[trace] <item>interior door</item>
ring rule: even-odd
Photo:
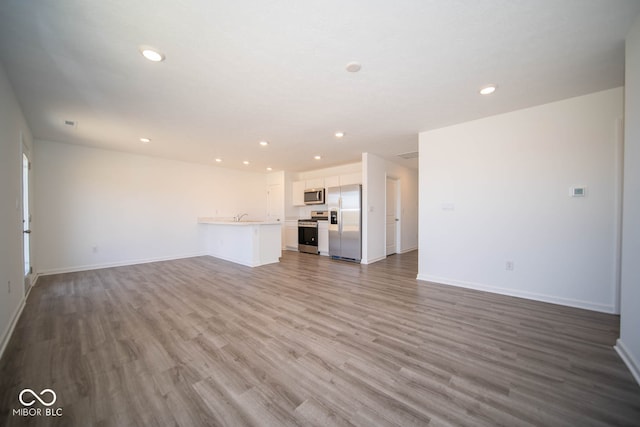
[[[397,190],[398,186],[398,181],[387,177],[386,188],[386,256],[397,253],[397,225],[399,221],[397,210],[398,192]]]
[[[284,222],[284,192],[281,184],[272,184],[267,186],[267,205],[266,220],[269,221]],[[282,248],[286,247],[287,237],[287,228],[284,226],[281,227],[281,236]],[[297,241],[295,246],[297,249]]]
[[[23,240],[24,290],[26,295],[30,288],[32,280],[31,247],[31,224],[30,201],[30,177],[31,165],[27,151],[23,145],[22,172],[22,208]]]
[[[270,184],[267,189],[267,221],[277,221],[282,222],[284,218],[284,196],[282,186],[281,184]]]

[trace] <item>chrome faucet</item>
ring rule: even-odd
[[[240,222],[243,217],[248,215],[248,213],[243,213],[245,214],[239,214],[234,217],[234,221],[236,222]]]

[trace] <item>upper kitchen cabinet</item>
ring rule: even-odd
[[[310,179],[306,180],[306,188],[304,189],[309,189],[324,188],[325,185],[324,178],[318,178],[316,179]]]
[[[290,181],[292,192],[289,206],[297,207],[301,206],[305,206],[304,199],[304,191],[311,189],[331,188],[343,185],[358,184],[362,184],[361,162],[340,166],[300,173],[296,175],[297,181]]]
[[[340,175],[339,180],[340,178],[340,185],[361,184],[362,184],[362,175],[361,171],[356,173],[347,174],[343,175]]]
[[[315,179],[312,179],[296,181],[292,181],[292,200],[294,206],[305,206],[304,197],[304,191],[308,189],[320,189],[325,187],[325,182],[324,178],[319,178]]]
[[[324,180],[325,188],[327,188],[336,187],[340,185],[340,177],[338,176],[329,176],[331,177],[326,177]]]
[[[338,187],[336,186],[355,184],[362,184],[362,175],[360,171],[355,173],[345,174],[337,176],[330,176],[324,178],[324,184],[325,188]]]
[[[304,191],[306,188],[306,181],[292,181],[292,201],[294,206],[305,206],[304,199]]]

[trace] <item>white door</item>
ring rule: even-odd
[[[25,296],[31,285],[32,268],[31,263],[31,224],[30,201],[30,174],[31,164],[27,153],[23,145],[22,172],[22,202],[23,246],[23,258],[24,288]]]
[[[281,227],[281,236],[282,248],[285,248],[287,244],[287,228],[284,226],[284,193],[282,184],[271,184],[267,186],[267,204],[266,221],[274,221],[283,223]],[[297,246],[297,236],[296,238],[296,248]]]
[[[272,184],[267,186],[267,221],[273,221],[284,222],[284,197],[282,184]]]
[[[397,226],[399,221],[397,209],[398,203],[398,181],[387,177],[386,190],[386,255],[396,254],[397,250]]]

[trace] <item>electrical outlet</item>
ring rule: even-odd
[[[508,271],[513,271],[514,269],[514,263],[515,262],[507,260],[505,264],[505,269]]]
[[[98,248],[97,246],[93,246],[92,249],[92,251],[94,254],[98,252]]]

